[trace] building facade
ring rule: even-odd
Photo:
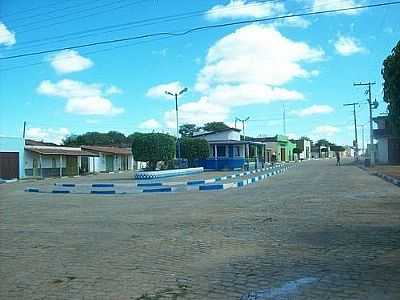
[[[265,146],[265,148],[269,150],[271,157],[271,161],[286,162],[295,160],[294,153],[294,149],[298,146],[289,140],[287,136],[281,135],[277,135],[273,137],[257,138],[252,139],[258,142],[262,142]]]
[[[377,125],[378,128],[373,131],[374,138],[377,140],[377,144],[375,146],[375,154],[376,162],[384,164],[400,164],[400,137],[396,136],[393,129],[391,127],[387,116],[380,116],[372,119]]]
[[[0,137],[0,178],[6,180],[22,178],[25,176],[24,167],[24,155],[25,157],[24,148],[24,139],[16,137]]]
[[[82,149],[96,154],[96,157],[86,158],[82,161],[82,166],[88,173],[107,172],[123,171],[127,170],[131,170],[135,169],[135,164],[132,153],[131,148],[123,148],[111,146],[92,146],[86,145],[81,147]]]
[[[96,156],[96,154],[86,151],[81,150],[81,148],[77,147],[47,146],[33,146],[27,145],[25,148],[25,161],[24,165],[25,171],[25,176],[43,177],[72,176],[80,175],[85,173],[82,168],[82,161],[83,159]]]
[[[219,170],[251,169],[260,167],[264,165],[266,161],[265,157],[265,145],[258,142],[241,140],[240,130],[235,128],[227,128],[227,129],[210,132],[196,133],[193,138],[204,138],[209,143],[210,157],[207,159],[198,161],[198,166],[202,166],[206,169]]]
[[[296,144],[296,148],[300,149],[299,150],[298,159],[303,160],[307,160],[311,159],[311,141],[307,139],[298,139],[300,140],[295,140],[294,143]]]

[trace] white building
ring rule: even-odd
[[[307,139],[305,139],[295,140],[296,146],[300,151],[298,159],[303,160],[307,160],[311,159],[311,141]]]
[[[25,176],[53,177],[60,176],[72,176],[86,173],[82,168],[82,161],[83,159],[96,156],[97,155],[87,151],[80,150],[82,149],[78,147],[46,146],[39,146],[25,145],[24,161]]]
[[[375,153],[377,163],[389,164],[400,164],[400,137],[395,136],[394,132],[391,127],[387,116],[379,116],[372,119],[377,124],[378,128],[373,131],[374,138],[377,140],[377,144],[375,146]]]
[[[86,145],[81,147],[82,149],[96,154],[96,157],[86,158],[82,160],[82,167],[90,173],[105,172],[111,172],[118,171],[131,170],[135,169],[135,164],[132,153],[131,148],[122,148],[111,146],[90,146]]]
[[[24,139],[17,137],[0,137],[0,179],[4,179],[6,180],[24,177]]]

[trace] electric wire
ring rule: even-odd
[[[386,2],[374,4],[354,6],[345,8],[326,10],[286,15],[271,17],[261,18],[223,23],[211,25],[207,25],[195,27],[179,32],[161,32],[151,33],[116,39],[106,40],[83,44],[44,50],[0,57],[0,60],[6,60],[43,54],[61,51],[64,50],[86,48],[95,46],[111,44],[154,37],[169,36],[184,36],[195,32],[213,29],[228,27],[236,25],[241,25],[267,21],[284,19],[289,18],[309,16],[340,12],[357,10],[361,9],[387,6],[400,4],[400,1],[394,1],[392,2]]]

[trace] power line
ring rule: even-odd
[[[90,29],[51,37],[52,38],[33,40],[20,43],[18,45],[33,45],[29,48],[43,46],[55,42],[68,42],[70,38],[62,38],[69,36],[75,40],[97,35],[121,31],[168,22],[178,21],[184,19],[211,14],[209,10],[200,10],[172,15],[150,18],[119,24],[100,27]],[[278,2],[281,3],[285,0],[261,0],[255,3],[245,4],[227,8],[228,7],[219,8],[216,12],[237,10],[244,7],[264,5],[266,3]],[[307,7],[297,10],[297,12],[307,11],[309,9],[314,9],[315,6],[311,7]],[[10,51],[21,50],[25,50],[25,47],[13,47]],[[332,2],[338,2],[337,0]]]
[[[87,37],[95,35],[130,29],[140,27],[174,21],[209,14],[209,10],[199,10],[183,13],[156,17],[138,20],[119,24],[105,26],[74,32],[52,37],[45,39],[40,39],[23,42],[18,45],[23,45],[34,44],[40,42],[45,42],[35,46],[39,46],[49,44],[45,41],[56,40],[56,42],[64,41],[68,41],[68,39],[57,40],[64,37],[75,37],[80,35],[85,34],[85,35],[79,38]],[[245,7],[258,5],[256,6],[262,5],[268,2],[281,2],[284,0],[265,0],[264,1],[260,1],[251,4],[247,4]],[[218,12],[223,11],[228,11],[233,10],[240,9],[246,5],[242,5],[229,8],[222,8],[218,9]],[[13,48],[12,50],[18,50],[18,48]],[[109,29],[114,29],[108,31],[102,32]]]
[[[96,50],[92,51],[83,52],[82,55],[87,55],[94,54],[111,51],[117,49],[130,47],[137,46],[137,45],[149,43],[161,40],[172,38],[175,38],[173,37],[162,37],[158,38],[155,38],[151,40],[140,41],[135,43],[125,45],[109,47],[110,48]],[[10,71],[12,70],[24,68],[48,63],[48,61],[44,61],[42,60],[35,63],[27,64],[23,64],[16,66],[11,67],[2,69],[0,69],[0,72]],[[57,61],[57,59],[54,60]]]
[[[86,4],[93,4],[92,0],[83,1],[77,0],[71,0],[67,2],[65,1],[62,2],[58,1],[41,6],[34,7],[26,10],[0,16],[3,20],[5,18],[7,22],[17,22],[21,20],[25,20],[27,19],[31,20],[32,18],[39,17],[45,15],[53,15],[51,14],[58,12],[56,11],[61,11],[65,12],[65,11],[70,9],[79,7],[86,6]],[[54,7],[56,6],[59,8],[55,9],[46,11],[47,10],[40,12],[42,13],[35,13],[30,15],[26,15],[26,12],[32,11],[39,10],[43,8],[46,9]],[[60,4],[70,4],[75,2],[78,1],[80,2],[75,4],[62,7],[60,7]],[[22,14],[25,16],[21,16],[16,18],[8,18],[9,16],[18,15],[18,14]]]
[[[26,30],[19,31],[20,34],[37,30],[48,27],[66,23],[97,15],[105,13],[110,12],[110,9],[106,9],[98,11],[94,11],[95,9],[104,7],[109,6],[113,6],[116,4],[127,1],[128,0],[121,0],[106,4],[95,6],[97,7],[90,7],[86,9],[82,9],[78,10],[78,13],[90,11],[92,13],[81,16],[75,16],[72,18],[62,20],[59,20],[61,17],[69,16],[71,14],[65,14],[60,16],[56,16],[45,20],[39,23],[47,23],[47,21],[51,21],[55,19],[60,21],[51,23],[41,26],[31,26],[38,23],[37,21],[32,22],[23,24],[16,28],[30,27]],[[144,2],[151,1],[149,0],[140,0],[132,2],[126,3],[112,8],[112,10],[115,10],[138,4]]]
[[[332,13],[370,8],[387,6],[400,4],[400,1],[396,1],[392,2],[386,2],[375,4],[355,6],[346,8],[327,10],[295,14],[285,15],[273,17],[262,18],[224,23],[212,25],[199,26],[180,32],[162,32],[145,34],[129,37],[109,40],[101,41],[66,47],[56,48],[34,52],[20,54],[2,57],[0,57],[0,60],[6,60],[37,55],[61,51],[63,50],[84,48],[102,45],[117,43],[134,40],[163,36],[183,36],[194,32],[212,29],[222,28],[237,25],[249,24],[253,23],[290,18],[325,14],[328,13]]]

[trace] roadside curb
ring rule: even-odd
[[[216,178],[208,180],[200,180],[187,186],[191,186],[198,185],[194,190],[203,191],[221,190],[226,189],[243,187],[248,185],[265,179],[271,176],[283,173],[285,173],[288,169],[299,166],[296,164],[290,164],[292,165],[269,167],[264,169],[260,169]],[[67,194],[101,194],[99,195],[128,194],[126,193],[120,193],[115,190],[115,184],[106,183],[88,184],[89,187],[94,188],[112,188],[110,189],[92,189],[88,192],[82,193],[75,193],[69,190],[61,188],[78,186],[76,184],[70,183],[56,184],[56,188],[51,191],[45,191],[38,188],[29,187],[25,189],[25,192],[44,193]],[[176,188],[169,186],[164,186],[159,183],[143,183],[141,186],[145,188],[137,192],[140,193],[154,193],[175,192]],[[214,183],[216,182],[224,180],[257,173],[263,171],[267,171],[267,173],[231,183]]]
[[[384,180],[397,186],[400,187],[400,180],[395,178],[395,177],[383,174],[383,173],[376,172],[372,174],[383,179]]]
[[[287,166],[271,172],[257,176],[252,177],[245,180],[243,180],[231,183],[221,184],[202,184],[198,186],[198,190],[201,191],[219,190],[223,190],[233,188],[237,188],[246,186],[256,182],[264,180],[271,176],[279,174],[284,173],[290,168],[294,167],[296,165],[290,165],[292,166]]]
[[[392,176],[386,175],[384,173],[376,172],[371,172],[370,175],[376,176],[386,181],[387,182],[391,183],[399,187],[400,187],[400,179],[398,179]],[[357,166],[361,169],[367,172],[369,172],[368,168],[367,168],[363,166]]]

